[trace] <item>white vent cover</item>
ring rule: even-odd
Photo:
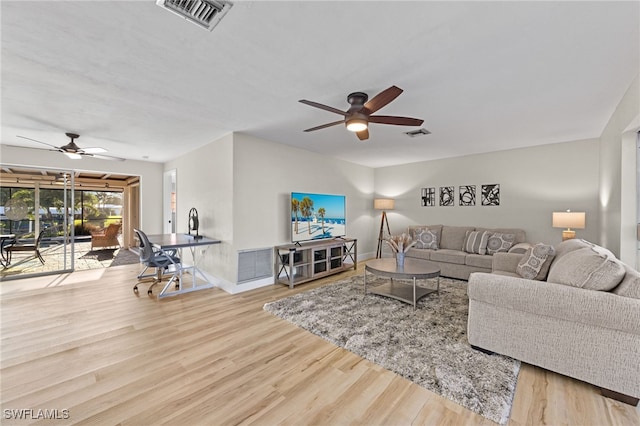
[[[263,249],[244,250],[238,252],[238,283],[260,279],[273,276],[272,248],[265,248]]]
[[[225,0],[157,0],[156,4],[210,31],[216,26],[233,5],[232,2]]]

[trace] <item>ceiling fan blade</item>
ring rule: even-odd
[[[309,132],[326,128],[334,126],[339,124],[343,124],[344,122],[344,120],[340,120],[338,121],[337,121],[329,123],[311,128],[304,130],[304,132]]]
[[[84,153],[80,155],[87,156],[102,159],[116,161],[126,161],[126,159],[119,157],[105,155],[97,154]]]
[[[403,90],[395,86],[391,86],[391,87],[383,91],[378,94],[372,99],[365,103],[364,107],[369,111],[369,115],[377,111],[385,106],[391,102],[401,94]]]
[[[104,153],[108,151],[107,150],[103,148],[99,147],[93,147],[89,148],[84,148],[82,149],[85,153],[94,154]]]
[[[369,116],[369,122],[371,123],[388,124],[392,125],[413,126],[419,126],[423,124],[424,120],[414,118],[394,116],[385,116],[379,115],[377,116]]]
[[[301,103],[314,107],[338,114],[344,116],[346,116],[346,112],[344,112],[336,108],[335,108],[315,102],[306,100],[299,100]]]
[[[358,137],[361,141],[367,140],[369,138],[369,134],[368,129],[367,129],[357,132],[356,133]]]
[[[81,159],[82,157],[79,153],[62,151],[62,153],[68,157],[68,158],[73,159]]]
[[[57,150],[59,150],[59,147],[56,146],[45,142],[40,141],[30,138],[18,135],[16,136],[19,138],[20,138],[43,144],[56,149]]]

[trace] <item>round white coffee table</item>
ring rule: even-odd
[[[404,258],[404,266],[397,266],[395,258],[385,258],[368,261],[365,266],[364,277],[364,294],[370,293],[393,298],[413,305],[415,311],[417,300],[433,292],[439,292],[439,287],[440,267],[435,263],[429,261],[409,258]],[[391,278],[390,282],[371,288],[367,291],[367,271],[377,276]],[[416,287],[416,280],[432,279],[437,277],[437,285],[436,289],[421,287]],[[402,283],[397,283],[393,280],[412,280],[412,286]]]

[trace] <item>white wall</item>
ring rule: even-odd
[[[410,224],[430,224],[467,225],[489,227],[512,227],[526,229],[528,242],[557,243],[561,241],[561,229],[552,228],[551,223],[552,212],[570,209],[574,211],[585,211],[587,219],[586,229],[576,231],[577,237],[599,243],[598,172],[598,139],[593,139],[510,150],[375,169],[375,188],[378,196],[396,198],[396,208],[388,216],[392,233],[400,233]],[[422,207],[420,202],[421,188],[435,187],[438,197],[440,186],[454,186],[456,198],[455,207]],[[500,206],[481,206],[480,191],[482,184],[500,184],[501,195]],[[476,185],[477,194],[476,207],[458,206],[459,185]]]
[[[620,101],[604,129],[600,138],[600,178],[599,185],[600,189],[601,233],[602,243],[620,257],[622,225],[621,219],[622,213],[622,178],[623,134],[640,113],[640,79],[637,74],[634,80]],[[634,233],[628,226],[626,232]]]
[[[202,235],[222,239],[222,244],[208,249],[199,265],[206,273],[217,281],[217,285],[232,293],[252,288],[252,283],[237,285],[237,252],[241,250],[265,248],[289,242],[289,199],[291,191],[343,194],[347,196],[347,234],[358,239],[360,257],[373,254],[375,241],[372,216],[373,169],[334,159],[329,157],[241,134],[232,134],[165,164],[165,170],[177,169],[177,200],[178,232],[186,232],[188,210],[192,207],[198,208]],[[269,278],[262,286],[273,282]]]
[[[234,222],[233,209],[233,135],[229,134],[220,139],[166,163],[165,170],[176,169],[177,192],[176,207],[176,233],[188,233],[188,214],[190,209],[196,207],[200,222],[199,234],[221,240],[222,244],[210,246],[198,259],[198,265],[204,272],[218,280],[218,284],[224,287],[235,282],[235,257],[233,229]],[[185,250],[182,256],[188,256]]]
[[[84,157],[79,160],[73,160],[60,153],[0,145],[0,162],[4,164],[41,167],[56,169],[68,169],[82,171],[99,172],[140,176],[141,221],[140,226],[149,233],[162,233],[162,191],[163,165],[159,163],[129,160],[123,162]]]
[[[290,192],[307,192],[346,195],[347,231],[348,236],[358,239],[358,251],[362,254],[374,252],[375,235],[372,231],[372,217],[373,169],[311,152],[256,138],[243,134],[235,134],[234,141],[234,240],[237,249],[257,248],[290,242]]]

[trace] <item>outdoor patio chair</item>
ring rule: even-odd
[[[140,263],[144,264],[145,268],[137,276],[139,282],[134,285],[133,290],[137,295],[139,286],[141,280],[146,278],[153,277],[153,282],[148,289],[148,294],[151,295],[153,287],[162,280],[162,275],[168,272],[172,274],[169,284],[173,281],[177,281],[181,278],[182,269],[181,260],[176,255],[176,250],[166,251],[160,249],[154,248],[150,242],[146,234],[142,230],[133,229],[139,241],[140,254]],[[154,274],[144,274],[151,267],[156,269]],[[176,288],[180,284],[176,283]]]
[[[7,265],[11,263],[12,255],[13,252],[34,252],[36,257],[37,257],[43,265],[45,261],[40,252],[40,245],[42,237],[46,229],[42,229],[34,243],[21,243],[17,241],[10,245],[4,247],[4,249],[6,256]]]
[[[91,232],[91,250],[94,250],[94,248],[100,248],[121,247],[117,237],[119,232],[122,225],[114,223],[115,224],[109,224],[107,228],[97,231]]]

